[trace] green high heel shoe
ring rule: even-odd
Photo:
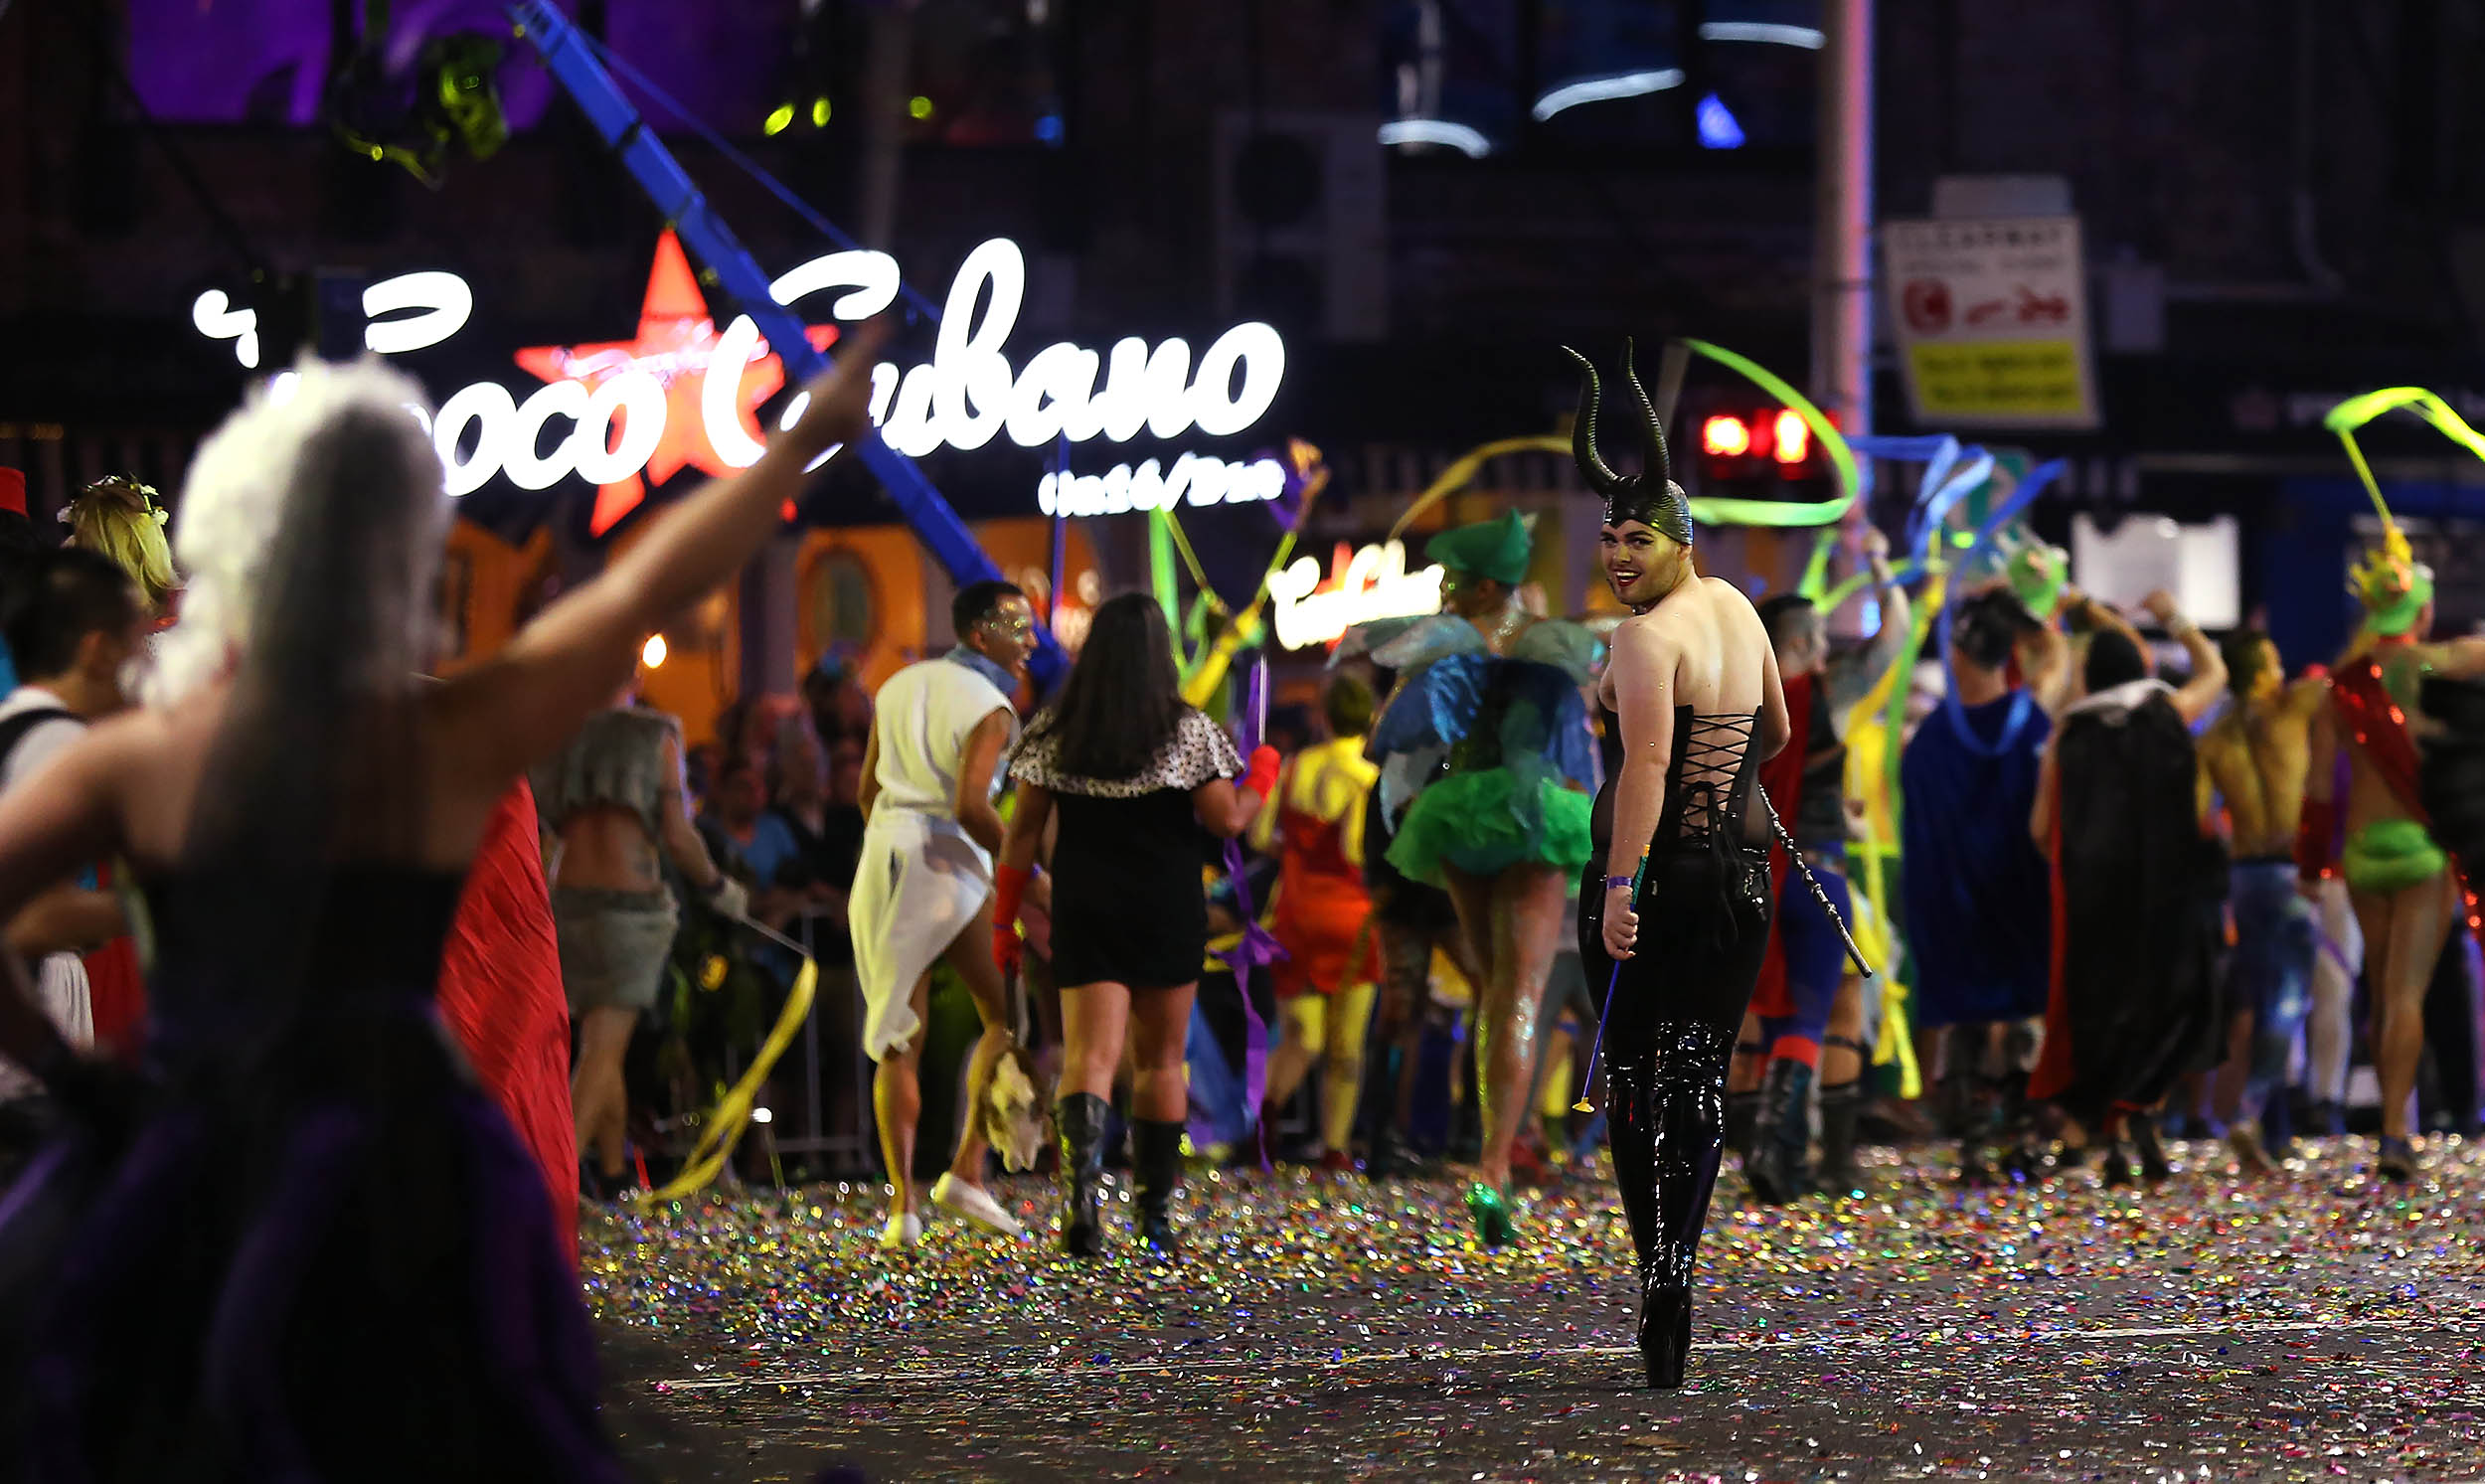
[[[1501,1192],[1482,1182],[1473,1182],[1467,1189],[1465,1202],[1478,1238],[1487,1250],[1496,1250],[1515,1240],[1515,1224],[1506,1198]]]

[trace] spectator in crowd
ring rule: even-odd
[[[17,575],[0,627],[25,679],[0,704],[0,792],[24,786],[93,722],[127,706],[120,676],[143,642],[147,616],[135,589],[118,566],[93,553],[63,549],[36,558]],[[31,962],[40,960],[38,989],[44,1009],[70,1044],[83,1049],[93,1041],[87,978],[81,954],[126,931],[116,896],[71,879],[57,884],[8,921],[8,944]],[[0,1172],[12,1168],[46,1125],[34,1083],[19,1070],[0,1061]]]
[[[27,512],[25,480],[22,470],[0,467],[0,604],[17,588],[27,567],[41,551]],[[18,676],[6,642],[0,642],[0,696],[5,696],[17,688]]]
[[[864,820],[858,797],[862,744],[848,743],[852,764],[846,775],[847,793],[836,796],[836,773],[807,713],[795,713],[781,724],[771,761],[771,814],[792,837],[794,850],[778,867],[771,886],[795,895],[798,915],[814,919],[816,927],[842,940],[847,932],[848,899],[862,843]]]
[[[167,514],[155,489],[126,475],[112,475],[89,482],[62,513],[69,532],[68,545],[103,556],[128,575],[151,618],[164,614],[180,581],[164,530]]]
[[[563,752],[535,770],[534,783],[544,829],[560,843],[550,886],[563,973],[579,1048],[573,1082],[574,1119],[581,1158],[594,1160],[587,1189],[609,1193],[625,1183],[628,1105],[622,1065],[639,1016],[656,1005],[680,912],[662,878],[659,860],[666,860],[725,913],[736,916],[747,907],[746,896],[692,825],[685,789],[679,723],[664,714],[638,707],[627,689],[606,710],[591,717]],[[756,816],[756,774],[743,772],[751,815]]]
[[[762,918],[774,926],[789,915],[790,903],[778,895],[775,885],[780,869],[799,854],[795,836],[782,817],[770,812],[763,768],[746,757],[729,753],[721,763],[713,792],[697,822],[711,853],[731,873],[741,876],[753,891],[753,905]]]
[[[853,667],[851,657],[835,649],[823,654],[801,682],[801,700],[819,740],[832,753],[848,742],[859,747],[867,744],[873,727],[874,701]]]
[[[1267,1102],[1274,1107],[1291,1098],[1315,1063],[1326,1062],[1321,1100],[1323,1163],[1333,1171],[1352,1170],[1350,1140],[1363,1078],[1365,1040],[1381,975],[1380,945],[1363,877],[1366,803],[1380,769],[1362,756],[1376,702],[1362,677],[1342,671],[1331,678],[1322,700],[1330,741],[1294,753],[1281,771],[1272,802],[1254,821],[1250,842],[1260,851],[1277,850],[1281,866],[1271,930],[1288,955],[1272,967],[1283,1012],[1283,1039],[1268,1063]]]

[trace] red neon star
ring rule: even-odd
[[[736,472],[715,451],[706,432],[702,410],[705,383],[720,335],[675,234],[668,229],[659,240],[635,337],[632,341],[522,349],[515,354],[516,364],[546,383],[576,379],[591,389],[631,368],[647,371],[666,389],[666,426],[645,468],[647,481],[662,485],[687,464],[715,477]],[[754,411],[784,384],[782,364],[762,340],[756,355],[743,370],[737,400],[745,433],[762,441]],[[647,484],[635,474],[617,483],[600,486],[589,522],[589,535],[602,536],[643,501]],[[824,351],[839,335],[835,326],[808,326],[805,333],[814,346]],[[612,435],[617,442],[626,421],[626,413],[615,413]]]

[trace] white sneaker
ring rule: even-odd
[[[879,1237],[879,1245],[886,1250],[909,1249],[917,1245],[923,1233],[920,1218],[910,1211],[892,1215]]]
[[[1024,1231],[1024,1225],[1013,1217],[984,1189],[957,1179],[953,1174],[943,1173],[929,1192],[933,1203],[976,1225],[1003,1236],[1016,1237]]]

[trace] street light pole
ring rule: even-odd
[[[1825,40],[1820,63],[1813,296],[1811,394],[1819,405],[1835,413],[1842,430],[1851,436],[1871,431],[1872,277],[1871,272],[1874,106],[1873,82],[1873,0],[1822,0],[1821,17]]]

